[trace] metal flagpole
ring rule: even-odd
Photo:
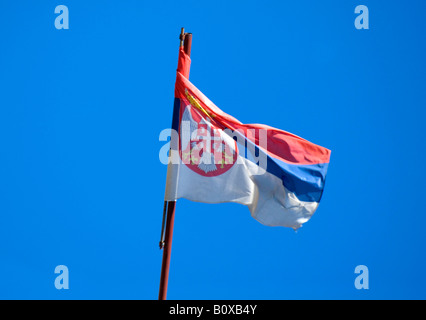
[[[161,236],[160,245],[160,249],[163,249],[163,253],[161,273],[159,295],[159,300],[166,300],[167,294],[168,281],[170,262],[171,251],[173,234],[174,220],[175,211],[176,205],[176,201],[165,201],[163,211],[163,218]],[[180,47],[184,46],[184,51],[189,57],[191,52],[192,38],[192,33],[184,33],[184,29],[182,27],[180,37]],[[163,231],[165,226],[165,232]]]

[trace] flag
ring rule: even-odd
[[[253,218],[265,225],[290,227],[296,230],[313,216],[322,197],[330,156],[330,150],[312,143],[291,133],[265,125],[257,124],[244,124],[221,110],[214,104],[188,80],[190,60],[181,47],[179,55],[175,91],[175,98],[173,114],[171,144],[167,174],[165,201],[173,201],[182,198],[205,203],[214,203],[233,202],[242,204],[248,207]]]

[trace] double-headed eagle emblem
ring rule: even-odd
[[[214,116],[201,106],[197,99],[184,90],[190,104],[186,106],[182,115],[181,124],[181,146],[182,158],[185,164],[190,165],[196,165],[198,169],[207,174],[224,168],[225,164],[234,164],[235,146],[230,145],[225,142],[224,137],[225,133],[221,130],[212,125],[211,120]],[[191,112],[191,106],[195,107],[200,113],[201,118],[199,122],[195,121]]]

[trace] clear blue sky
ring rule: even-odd
[[[426,82],[425,5],[423,1],[224,1],[29,1],[6,1],[0,5],[0,299],[157,299],[162,255],[159,245],[166,168],[159,160],[159,132],[170,126],[180,27],[193,34],[191,81],[220,108],[245,123],[261,123],[281,128],[332,150],[325,191],[317,213],[296,234],[292,229],[265,227],[253,219],[245,206],[234,204],[211,205],[179,200],[177,205],[168,299],[426,299],[425,227],[426,223],[424,159],[426,155],[425,130]],[[56,30],[54,8],[61,3],[69,7],[69,30]],[[356,30],[354,8],[361,3],[369,7],[369,30]],[[57,290],[54,285],[56,265],[66,265],[69,270],[69,290]],[[366,265],[369,270],[369,290],[357,290],[354,285],[356,265]]]

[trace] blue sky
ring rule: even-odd
[[[181,200],[177,203],[168,299],[426,299],[426,286],[424,245],[426,241],[425,172],[422,168],[426,152],[424,125],[426,96],[425,4],[420,0],[402,4],[396,1],[160,1],[1,1],[0,9],[0,299],[157,299],[162,255],[159,246],[166,168],[159,160],[159,133],[170,126],[180,28],[193,33],[191,81],[224,111],[245,123],[261,123],[281,128],[332,150],[325,191],[317,213],[296,233],[292,229],[267,227],[254,220],[245,206],[234,204],[210,205]],[[69,7],[69,30],[56,30],[54,7],[63,4]],[[369,30],[356,30],[354,7],[362,4],[369,7]],[[56,265],[67,265],[69,272],[69,290],[57,290],[54,285]],[[357,290],[354,285],[356,265],[366,265],[369,270],[369,290]]]

